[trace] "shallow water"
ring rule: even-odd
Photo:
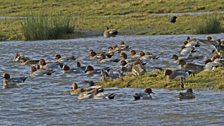
[[[99,75],[89,77],[83,74],[64,74],[59,70],[49,77],[47,76],[34,78],[30,78],[24,83],[19,84],[19,88],[13,89],[0,89],[0,125],[41,125],[93,125],[99,126],[112,125],[139,125],[143,126],[156,125],[198,125],[203,126],[207,125],[224,126],[224,92],[220,92],[208,90],[195,90],[196,99],[180,101],[176,97],[179,91],[162,89],[154,89],[153,100],[133,101],[132,95],[137,92],[140,92],[144,89],[118,88],[111,88],[105,89],[117,94],[114,100],[77,100],[77,97],[69,94],[70,84],[74,81],[81,85],[85,84],[82,80],[88,80],[99,81]],[[92,64],[98,68],[102,68],[108,66],[112,66],[116,68],[114,64],[100,64],[86,59],[88,50],[106,51],[108,46],[117,44],[121,41],[125,41],[132,49],[139,50],[149,51],[160,56],[159,60],[151,60],[147,61],[147,70],[150,71],[155,67],[177,67],[170,58],[173,54],[177,54],[180,46],[187,35],[169,35],[165,36],[120,36],[113,38],[106,39],[101,37],[85,38],[70,40],[57,40],[43,41],[21,42],[0,42],[0,73],[7,72],[14,76],[28,75],[30,71],[30,66],[24,66],[10,62],[17,51],[33,59],[45,58],[48,61],[53,61],[53,56],[57,53],[64,55],[72,55],[79,56],[79,60],[85,65]],[[210,46],[203,45],[198,52],[208,57],[211,50]],[[223,34],[218,34],[213,37],[223,39]],[[191,37],[205,38],[205,35],[201,36],[193,36]],[[72,62],[69,65],[74,67],[76,63]],[[200,60],[198,63],[202,63]]]

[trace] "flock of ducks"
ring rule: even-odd
[[[96,69],[91,65],[83,65],[79,60],[78,62],[78,57],[72,56],[63,57],[59,54],[55,54],[55,62],[46,62],[45,59],[33,60],[20,54],[19,52],[16,53],[13,61],[19,64],[24,65],[31,65],[31,70],[30,75],[23,77],[18,77],[12,78],[9,73],[3,73],[3,89],[12,88],[18,88],[17,83],[21,83],[30,77],[44,76],[45,75],[49,76],[57,70],[61,70],[65,73],[82,73],[91,76],[95,74],[100,74],[100,81],[111,81],[118,78],[121,79],[125,76],[133,75],[138,76],[143,74],[146,72],[146,68],[147,60],[156,60],[160,57],[149,52],[139,51],[137,54],[137,51],[128,46],[124,41],[120,43],[109,47],[106,52],[96,52],[93,50],[89,50],[87,58],[92,61],[95,61],[100,64],[116,64],[116,69],[111,68],[107,67],[100,69]],[[173,79],[180,79],[180,85],[184,90],[184,82],[190,74],[196,74],[204,70],[213,70],[218,67],[224,67],[224,61],[223,57],[224,53],[224,42],[218,40],[214,41],[209,36],[207,40],[197,39],[191,39],[189,36],[184,42],[180,50],[179,54],[173,55],[174,63],[179,65],[179,69],[172,69],[162,68],[164,71],[164,75],[168,80]],[[106,92],[102,86],[98,86],[93,82],[89,80],[89,86],[85,87],[79,87],[77,83],[72,83],[71,87],[70,94],[78,96],[77,99],[115,99],[116,94],[110,92]],[[198,50],[197,50],[202,44],[210,45],[215,48],[211,52],[211,57],[206,60],[204,64],[196,64],[194,61],[203,59],[203,55],[197,54]],[[134,100],[147,99],[152,99],[151,93],[152,94],[154,93],[151,88],[147,88],[142,92],[133,94]],[[181,99],[191,99],[195,98],[193,91],[190,87],[184,92],[180,92],[178,96]],[[72,68],[66,63],[69,62],[76,63],[76,67]],[[107,34],[114,35],[111,33],[118,34],[112,30],[108,29]]]

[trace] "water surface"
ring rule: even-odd
[[[149,126],[150,125],[194,125],[203,126],[207,125],[224,126],[224,91],[198,90],[195,91],[196,99],[180,101],[176,97],[179,91],[162,89],[154,89],[153,100],[133,101],[132,95],[137,92],[142,92],[143,89],[119,88],[111,88],[105,89],[117,94],[114,100],[77,100],[77,97],[68,93],[71,82],[78,82],[80,85],[85,84],[82,80],[88,80],[99,81],[99,75],[89,77],[83,74],[64,74],[59,70],[49,77],[47,76],[35,78],[29,78],[25,83],[19,84],[19,88],[13,89],[0,89],[0,125],[4,126],[9,125],[38,125],[42,126],[61,125],[80,125],[84,126],[91,125],[97,126],[116,125],[128,126],[133,125]],[[0,73],[7,72],[14,76],[28,75],[30,72],[30,66],[24,66],[10,62],[17,51],[33,59],[45,58],[48,61],[54,61],[53,57],[57,53],[64,55],[72,55],[79,56],[79,60],[86,65],[91,64],[100,69],[107,66],[111,66],[116,68],[116,64],[100,64],[87,59],[88,50],[92,49],[98,51],[106,51],[108,46],[120,43],[121,41],[125,41],[132,49],[139,50],[149,51],[160,56],[159,60],[151,60],[147,61],[147,70],[150,71],[156,66],[165,68],[170,67],[177,67],[170,58],[174,54],[178,54],[179,49],[187,35],[168,35],[166,36],[120,36],[113,38],[106,39],[101,37],[84,38],[69,40],[55,40],[43,41],[21,42],[17,41],[13,42],[0,42]],[[211,52],[211,47],[204,45],[200,47],[199,53],[205,55],[205,60],[209,55],[210,50]],[[218,34],[213,37],[223,39],[223,34]],[[70,61],[69,65],[75,68],[75,63]],[[205,35],[191,37],[205,38]],[[196,62],[203,63],[201,60]]]

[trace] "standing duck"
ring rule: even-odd
[[[171,79],[180,79],[180,82],[181,88],[185,89],[184,88],[184,82],[185,78],[189,76],[191,72],[187,70],[178,69],[176,70],[170,70],[168,68],[165,72],[165,76],[166,76],[168,80]]]

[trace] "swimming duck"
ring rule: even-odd
[[[195,97],[193,93],[193,92],[192,88],[188,88],[186,92],[180,92],[178,96],[178,97],[180,100],[185,99],[194,99]]]
[[[94,74],[94,70],[93,66],[89,65],[87,65],[85,69],[85,73],[88,75],[93,75]]]
[[[72,83],[70,93],[72,95],[77,95],[85,91],[84,88],[79,88],[77,83],[73,82],[75,83]]]
[[[21,61],[22,66],[23,65],[34,64],[38,64],[39,62],[39,60],[34,60],[24,59],[22,60]]]
[[[19,77],[11,78],[9,74],[7,73],[3,73],[2,77],[3,75],[3,89],[10,88],[17,88],[17,86],[18,88],[17,83],[22,83],[29,77]]]
[[[182,89],[183,88],[184,90],[184,82],[185,78],[189,76],[191,73],[190,71],[186,70],[179,69],[175,70],[173,70],[167,69],[165,72],[165,78],[166,76],[168,80],[171,79],[180,79],[180,84]]]
[[[15,56],[13,60],[15,62],[22,62],[24,60],[29,60],[29,58],[27,57],[22,56],[19,52],[16,52]]]
[[[77,59],[77,57],[73,56],[63,57],[59,54],[56,54],[55,57],[56,62],[62,63],[63,62],[72,61]]]
[[[30,76],[33,77],[37,76],[50,75],[55,71],[52,70],[42,69],[41,70],[39,65],[38,65],[34,66],[31,67],[31,72]]]
[[[146,88],[145,90],[144,88],[144,93],[136,93],[133,95],[134,99],[134,100],[138,100],[143,99],[143,100],[152,99],[151,93],[152,94],[153,93],[151,88]]]
[[[104,89],[102,88],[95,89],[97,88],[93,89],[93,99],[114,99],[115,95],[114,93],[108,93],[104,92]]]
[[[114,37],[118,34],[118,31],[115,29],[111,29],[108,27],[107,26],[105,31],[104,31],[103,35],[105,38]]]
[[[150,59],[158,59],[160,57],[150,54],[152,53],[147,52],[146,54],[144,51],[140,51],[139,55],[139,59],[145,60]]]
[[[91,59],[92,60],[97,58],[97,53],[91,49],[89,52],[89,56],[88,54],[89,59]]]
[[[135,50],[131,50],[130,52],[131,58],[137,59],[139,56],[140,55],[137,55]]]

